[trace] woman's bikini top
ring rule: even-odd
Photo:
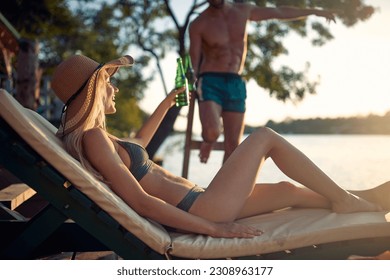
[[[117,140],[117,143],[123,147],[127,152],[130,158],[131,162],[129,169],[130,171],[136,179],[138,181],[140,181],[147,173],[153,164],[153,161],[150,160],[147,152],[144,147],[138,144],[130,142]]]

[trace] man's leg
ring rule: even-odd
[[[240,143],[241,139],[244,129],[244,113],[234,112],[223,112],[222,115],[224,131],[224,146],[225,152],[223,162],[225,162],[230,155]]]
[[[216,142],[218,138],[222,131],[222,126],[220,118],[222,110],[220,105],[212,101],[203,101],[199,103],[199,111],[200,119],[202,127],[202,137],[204,141],[201,146],[199,155],[201,163],[206,163],[208,159],[214,143]]]

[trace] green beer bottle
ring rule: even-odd
[[[175,81],[175,89],[180,88],[184,86],[187,87],[185,91],[177,95],[176,96],[176,106],[178,107],[183,106],[187,106],[188,104],[188,94],[189,96],[188,87],[188,82],[186,77],[185,76],[183,65],[181,57],[177,58],[177,65]]]
[[[185,73],[188,83],[188,88],[189,92],[193,92],[196,91],[195,76],[194,71],[192,65],[191,59],[189,54],[188,53],[185,57]]]

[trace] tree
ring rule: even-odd
[[[62,50],[59,46],[66,48],[70,45],[62,43],[69,42],[78,28],[82,26],[78,19],[72,15],[66,4],[66,0],[59,0],[47,1],[41,0],[33,1],[23,0],[17,1],[9,0],[5,0],[0,8],[1,11],[20,34],[22,38],[39,41],[41,45],[41,61],[45,62],[52,58],[54,63],[58,63],[60,59],[56,53]],[[65,37],[69,39],[65,41],[60,39]]]
[[[168,93],[163,73],[160,66],[160,60],[164,58],[167,52],[174,50],[182,57],[186,54],[186,31],[190,22],[191,17],[195,15],[195,11],[205,4],[205,1],[198,4],[197,1],[193,1],[185,15],[184,21],[180,23],[170,0],[141,1],[133,0],[119,0],[115,3],[119,11],[117,20],[122,24],[125,35],[121,37],[123,40],[136,41],[142,50],[152,56],[155,60],[157,70],[160,76],[165,93]],[[147,148],[149,154],[152,158],[155,153],[167,136],[172,132],[174,123],[180,111],[179,107],[173,107],[168,113]]]
[[[17,65],[16,86],[16,97],[23,105],[32,109],[36,109],[38,105],[39,91],[39,84],[41,75],[41,71],[38,66],[38,59],[39,47],[37,38],[43,35],[48,28],[51,8],[42,1],[37,1],[33,3],[26,1],[5,1],[1,7],[0,6],[1,11],[12,24],[21,36],[19,43],[19,53],[16,60],[14,61],[14,65]],[[37,22],[36,18],[38,13],[41,20]],[[24,9],[19,9],[21,5],[23,5]],[[57,4],[58,1],[53,1],[53,4]]]
[[[49,1],[39,0],[35,1],[22,0],[18,1],[7,1],[0,7],[1,11],[20,33],[22,37],[39,41],[41,47],[40,58],[40,66],[46,75],[50,75],[54,67],[70,54],[81,53],[102,62],[110,60],[123,54],[124,46],[118,38],[121,27],[117,22],[111,20],[114,16],[114,7],[103,1],[96,5],[95,1],[75,1],[57,0]],[[143,98],[143,92],[149,78],[142,75],[142,67],[148,63],[147,57],[141,57],[137,62],[133,71],[120,71],[118,79],[126,80],[118,84],[122,93],[117,97],[119,107],[125,108],[120,115],[121,119],[107,118],[114,134],[125,135],[123,127],[135,129],[139,128],[145,116],[136,103]],[[135,44],[126,40],[126,44]]]
[[[179,12],[185,13],[184,20],[180,22],[172,0],[115,0],[107,1],[73,0],[33,1],[19,0],[17,6],[8,11],[14,17],[10,17],[2,11],[7,5],[2,5],[1,10],[18,30],[29,32],[43,41],[45,58],[48,63],[53,61],[57,63],[61,59],[57,54],[80,50],[86,54],[103,61],[128,50],[142,51],[145,55],[137,60],[137,67],[146,66],[153,62],[150,58],[154,58],[155,66],[161,78],[164,90],[167,91],[160,63],[167,53],[173,50],[183,57],[189,44],[186,34],[189,24],[194,17],[203,10],[207,1],[201,0],[188,1],[188,10]],[[282,101],[303,99],[306,95],[315,93],[317,82],[308,78],[308,67],[300,72],[285,65],[275,70],[274,62],[280,55],[289,53],[282,41],[293,31],[303,37],[310,37],[314,46],[321,46],[333,38],[328,26],[312,17],[308,20],[290,21],[266,21],[259,23],[251,23],[248,39],[248,57],[243,75],[248,79],[253,79],[273,96]],[[313,7],[333,10],[336,14],[337,20],[346,26],[352,26],[358,22],[369,19],[375,10],[363,0],[330,1],[326,0],[298,0],[294,1],[282,0],[253,0],[258,6],[274,6],[291,5],[303,8]],[[172,108],[148,148],[148,152],[153,155],[167,135],[172,131],[174,122],[179,112],[179,108]],[[146,87],[149,78],[138,74],[132,87],[139,87],[132,92],[136,98],[143,98],[136,93]],[[34,22],[38,18],[38,23]]]
[[[303,37],[316,36],[311,39],[314,46],[321,46],[333,38],[328,27],[321,22],[314,19],[282,22],[278,21],[266,21],[259,23],[252,23],[248,38],[248,57],[243,75],[248,79],[254,79],[258,85],[267,90],[273,96],[282,101],[303,99],[306,94],[315,94],[317,81],[311,81],[308,77],[309,67],[300,72],[285,65],[276,70],[273,63],[277,57],[283,54],[288,54],[288,51],[283,44],[283,40],[290,32],[294,32]],[[118,9],[122,12],[118,19],[125,25],[127,39],[134,36],[142,50],[153,56],[165,88],[164,78],[160,66],[160,59],[164,58],[168,49],[175,49],[178,54],[183,56],[189,43],[186,34],[191,19],[201,12],[207,2],[203,0],[188,1],[188,9],[185,13],[184,19],[180,24],[171,0],[142,1],[132,0],[117,0]],[[374,13],[374,7],[365,4],[363,0],[328,1],[320,0],[297,0],[293,2],[285,0],[255,0],[254,3],[259,6],[276,6],[291,5],[302,8],[318,8],[329,9],[335,12],[338,20],[347,26],[352,26],[359,21],[367,20]],[[172,108],[160,127],[148,148],[148,152],[153,155],[167,135],[172,131],[174,122],[179,112],[179,108]],[[162,24],[165,28],[159,29]]]
[[[309,63],[306,63],[307,67],[302,71],[295,70],[286,65],[281,66],[279,70],[274,68],[273,63],[277,57],[284,54],[288,54],[288,51],[283,44],[283,40],[290,32],[294,32],[302,37],[311,37],[312,46],[321,46],[333,38],[328,26],[323,24],[324,21],[314,17],[311,17],[305,20],[289,21],[266,21],[258,23],[251,23],[252,27],[248,37],[248,58],[245,66],[243,75],[248,79],[254,79],[259,86],[268,90],[270,94],[279,100],[285,101],[292,100],[298,101],[303,99],[306,94],[316,94],[317,81],[312,81],[308,79]],[[374,12],[374,8],[364,4],[365,0],[327,1],[315,1],[297,0],[292,2],[284,0],[256,0],[255,3],[260,6],[268,5],[273,6],[278,6],[291,5],[298,8],[319,8],[334,11],[338,21],[349,27],[360,21],[368,20]]]
[[[321,46],[333,38],[328,26],[324,24],[324,20],[313,17],[308,19],[292,21],[265,21],[258,23],[252,22],[248,38],[248,51],[244,75],[248,79],[253,79],[262,87],[267,90],[278,99],[285,101],[294,98],[302,99],[307,94],[315,93],[316,82],[312,82],[307,78],[308,68],[301,71],[297,71],[287,66],[283,66],[279,69],[275,69],[273,63],[278,56],[289,53],[282,41],[293,31],[304,38],[310,36],[313,46]],[[126,35],[120,39],[137,42],[140,48],[154,57],[164,86],[165,84],[163,74],[159,65],[160,59],[164,58],[167,51],[174,49],[181,56],[185,55],[189,43],[186,33],[191,20],[205,8],[206,0],[193,0],[188,5],[187,11],[179,11],[185,14],[184,19],[180,24],[172,0],[139,1],[135,0],[117,0],[115,5],[121,13],[116,20],[122,24]],[[368,20],[375,11],[373,7],[365,4],[363,0],[328,1],[324,0],[298,0],[294,1],[284,0],[255,0],[251,2],[259,6],[292,6],[300,8],[320,8],[334,11],[338,21],[349,27],[360,21]],[[236,2],[250,2],[246,1],[236,0]]]

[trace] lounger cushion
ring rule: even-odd
[[[139,238],[154,250],[162,254],[165,253],[171,242],[171,238],[165,229],[160,225],[152,222],[140,216],[135,212],[103,183],[97,180],[88,172],[82,167],[80,163],[67,153],[63,147],[61,140],[56,137],[55,133],[57,130],[53,125],[36,112],[23,107],[9,94],[5,90],[0,90],[0,113],[2,118],[37,152],[73,184],[104,210],[109,213],[115,219],[125,228]]]
[[[56,128],[37,113],[24,108],[9,94],[3,90],[0,90],[0,114],[29,145],[42,156],[71,182],[122,225],[154,250],[162,254],[168,253],[174,256],[193,259],[226,258],[255,255],[276,252],[337,241],[390,236],[390,213],[385,212],[344,214],[336,214],[324,209],[289,209],[240,220],[239,222],[255,226],[264,231],[263,235],[252,239],[236,238],[232,239],[222,238],[214,238],[207,236],[192,234],[169,233],[160,225],[138,215],[103,183],[97,180],[63,149],[62,142],[55,136]]]
[[[367,238],[381,237],[390,235],[390,213],[384,212],[374,212],[343,214],[337,214],[324,209],[290,209],[248,218],[240,220],[239,222],[257,227],[264,231],[264,235],[251,239],[236,239],[215,238],[198,235],[176,235],[172,236],[172,255],[188,258],[219,258],[222,256],[228,257],[226,253],[227,248],[230,257],[238,257],[278,252],[304,247],[329,243],[339,241]]]

